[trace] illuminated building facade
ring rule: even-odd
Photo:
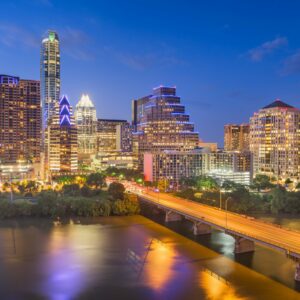
[[[250,128],[249,124],[239,124],[241,125],[233,124],[228,124],[224,126],[224,150],[227,151],[249,151],[249,134]]]
[[[100,153],[92,157],[91,168],[92,170],[97,171],[103,171],[107,169],[109,167],[122,168],[131,169],[135,169],[137,165],[136,158],[137,157],[132,154],[132,152],[126,152],[116,151],[112,152]]]
[[[131,127],[129,123],[125,120],[107,119],[98,119],[97,132],[97,140],[98,138],[97,146],[97,152],[103,153],[107,152],[118,151],[131,151],[131,144],[132,140],[131,133]]]
[[[205,142],[201,140],[199,140],[198,145],[199,148],[207,148],[211,151],[217,151],[218,147],[218,144],[217,143],[209,142]]]
[[[41,51],[40,66],[41,92],[41,96],[43,108],[43,120],[44,128],[46,128],[48,121],[55,112],[55,106],[59,102],[61,82],[60,79],[60,44],[58,36],[56,32],[49,30],[46,37],[42,41]]]
[[[299,180],[300,163],[299,159],[300,155],[300,110],[285,103],[279,100],[277,100],[258,111],[250,118],[250,149],[253,154],[254,175],[259,174],[265,174],[271,177],[275,176],[279,180],[284,180],[288,178],[295,180]]]
[[[164,151],[144,154],[144,170],[145,180],[148,181],[155,182],[164,179],[168,180],[172,185],[178,187],[181,179],[204,175],[212,176],[218,180],[221,180],[226,177],[230,180],[249,185],[252,177],[252,157],[250,152],[225,152],[223,151],[211,152],[207,149],[198,149],[186,152],[180,151]]]
[[[0,156],[1,170],[7,170],[9,165],[17,174],[18,166],[20,166],[20,172],[23,173],[25,169],[36,169],[32,176],[37,177],[39,176],[38,172],[40,160],[41,126],[40,86],[39,81],[31,80],[23,80],[18,77],[6,75],[0,75]]]
[[[136,129],[133,135],[133,151],[139,156],[140,168],[142,168],[143,154],[147,152],[158,152],[166,150],[188,151],[197,147],[199,140],[198,133],[194,131],[194,124],[190,120],[189,115],[185,113],[185,106],[180,103],[180,97],[176,96],[176,87],[165,87],[161,86],[154,89],[152,95],[134,101],[133,104],[134,111],[133,112],[134,119],[133,120]]]
[[[56,175],[71,174],[76,173],[78,169],[78,153],[77,134],[77,130],[72,113],[72,108],[66,96],[62,96],[59,102],[55,107],[56,113],[49,120],[47,130],[47,134],[50,145],[48,148],[48,167],[50,176]]]
[[[97,149],[97,122],[96,109],[93,103],[90,99],[88,95],[82,95],[81,100],[77,103],[75,113],[75,118],[77,127],[78,135],[78,152],[79,156],[89,155],[91,154],[95,154]]]

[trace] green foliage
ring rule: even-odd
[[[258,175],[254,181],[253,185],[251,188],[259,191],[263,189],[271,189],[268,193],[261,194],[252,192],[245,186],[229,181],[225,181],[222,186],[223,191],[222,196],[222,208],[225,209],[225,202],[228,197],[230,197],[228,204],[228,210],[240,213],[252,213],[256,212],[263,213],[293,213],[295,214],[300,213],[300,191],[296,192],[287,192],[284,187],[277,187],[272,184],[267,176],[263,175]],[[181,197],[213,206],[220,206],[220,191],[214,183],[214,181],[205,177],[197,177],[190,179],[182,179],[181,184],[185,184],[185,186],[191,185],[191,187],[182,189],[174,195]],[[195,197],[196,194],[202,195],[199,197]],[[300,183],[298,187],[300,190]]]
[[[109,185],[108,189],[108,193],[112,198],[114,200],[121,199],[121,201],[124,197],[125,188],[124,185],[118,182],[113,182]]]
[[[196,187],[197,183],[197,177],[182,177],[179,182],[179,183],[183,190],[188,190],[186,189],[191,188]]]
[[[158,187],[159,191],[164,192],[166,192],[169,186],[170,185],[169,180],[165,179],[160,179],[157,183],[157,189]]]
[[[140,207],[138,201],[130,199],[131,198],[127,196],[129,195],[125,195],[124,200],[116,200],[113,204],[112,208],[114,216],[115,215],[129,215],[138,214],[140,211]]]
[[[195,195],[194,197],[195,192],[192,188],[188,188],[186,189],[185,189],[174,194],[176,195],[176,196],[191,200],[196,200]]]
[[[80,195],[80,188],[79,184],[72,183],[74,184],[68,184],[64,185],[62,189],[62,193],[65,195],[76,196]]]
[[[132,169],[120,168],[112,167],[108,167],[105,172],[107,176],[113,177],[117,177],[121,179],[131,180],[135,181],[139,183],[142,183],[144,179],[144,175],[140,171]]]
[[[209,191],[218,190],[219,188],[218,184],[215,179],[212,178],[208,176],[198,176],[196,180],[196,188],[199,190],[203,191],[207,190]]]
[[[62,176],[58,176],[54,178],[55,181],[62,184],[71,184],[75,182],[75,176],[73,175],[64,175]]]
[[[275,186],[270,182],[270,178],[268,176],[260,174],[258,174],[253,180],[252,186],[251,187],[256,190],[259,191],[272,188]]]
[[[285,189],[281,187],[275,187],[271,192],[269,196],[271,201],[271,211],[272,213],[276,213],[283,212],[286,204],[287,193]]]
[[[89,186],[97,188],[101,188],[105,186],[105,175],[101,173],[92,173],[87,177],[86,184]]]
[[[285,181],[286,186],[287,185],[293,183],[293,181],[289,178],[288,177]]]

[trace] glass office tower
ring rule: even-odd
[[[41,51],[40,68],[41,90],[41,97],[43,109],[43,128],[46,128],[48,121],[55,112],[55,104],[59,102],[61,81],[60,80],[60,44],[58,36],[56,32],[49,30],[46,37],[42,41]]]

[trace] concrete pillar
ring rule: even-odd
[[[171,211],[167,211],[166,214],[165,218],[165,222],[181,221],[182,218],[181,215],[178,214]]]
[[[300,263],[299,261],[296,265],[295,278],[296,281],[300,281]]]
[[[255,249],[254,242],[245,238],[241,237],[235,237],[235,253],[242,253],[253,252]]]
[[[199,222],[194,222],[193,227],[193,234],[195,235],[199,235],[210,234],[211,232],[211,226],[207,224]]]

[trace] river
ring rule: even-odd
[[[163,222],[160,216],[150,219],[143,216],[130,216],[67,220],[58,226],[47,220],[30,219],[13,221],[9,220],[0,222],[0,299],[9,300],[28,299],[32,300],[39,299],[59,300],[76,299],[131,299],[151,300],[194,299],[221,300],[250,299],[300,299],[300,294],[296,289],[293,279],[294,271],[294,263],[275,251],[266,248],[258,247],[256,253],[236,256],[232,255],[233,239],[215,230],[211,236],[193,237],[187,222],[170,224],[168,228],[159,224]]]

